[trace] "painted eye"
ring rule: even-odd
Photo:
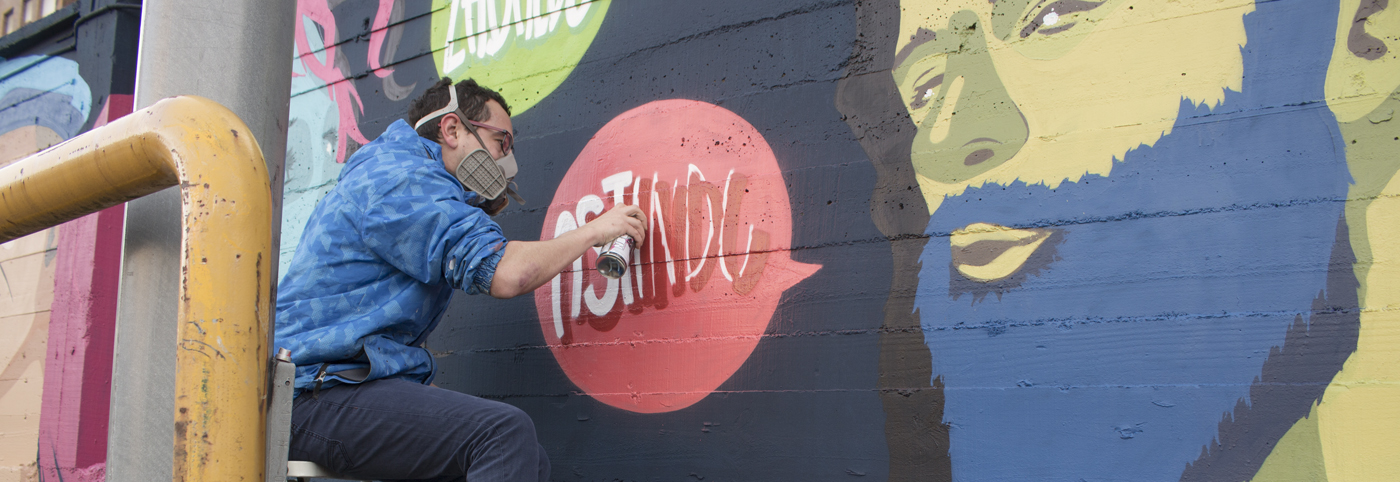
[[[917,110],[927,105],[929,101],[933,99],[937,91],[941,87],[944,77],[942,73],[925,82],[916,86],[914,92],[923,92],[910,102],[910,108]]]
[[[906,97],[906,107],[912,111],[922,108],[935,98],[943,81],[943,73],[946,69],[947,58],[951,48],[957,47],[956,38],[948,37],[941,40],[937,32],[921,28],[910,39],[910,43],[900,48],[897,54],[892,72],[901,94]]]
[[[336,153],[337,134],[333,131],[327,131],[323,136],[323,141],[324,149],[327,155],[333,158]]]
[[[1020,38],[1026,38],[1035,32],[1044,35],[1053,35],[1069,30],[1079,22],[1077,13],[1090,11],[1103,5],[1107,0],[1096,2],[1081,0],[1060,0],[1051,3],[1035,13],[1033,17],[1028,16],[1029,22],[1019,33]]]

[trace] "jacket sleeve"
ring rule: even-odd
[[[361,235],[367,247],[383,259],[405,273],[423,283],[434,284],[445,281],[454,288],[464,290],[471,294],[488,293],[495,270],[507,241],[498,225],[482,210],[466,203],[459,187],[442,185],[444,180],[437,173],[414,171],[390,181],[367,199],[361,220]]]

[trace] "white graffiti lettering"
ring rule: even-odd
[[[452,0],[448,7],[448,22],[444,34],[443,68],[450,73],[465,64],[469,53],[479,58],[495,57],[501,54],[513,28],[517,39],[529,40],[543,37],[555,31],[562,17],[570,28],[578,27],[585,21],[594,0]],[[465,42],[465,48],[458,46],[456,42]]]
[[[555,334],[563,340],[571,327],[565,320],[589,323],[604,332],[612,328],[622,311],[638,312],[645,308],[664,309],[671,298],[705,289],[716,269],[734,292],[743,296],[754,288],[767,261],[769,234],[740,219],[740,210],[748,184],[748,177],[730,170],[721,185],[708,181],[700,168],[692,164],[687,167],[686,178],[669,183],[659,180],[659,175],[639,176],[632,171],[617,172],[598,181],[602,195],[588,194],[581,197],[572,211],[559,211],[554,232],[555,238],[575,229],[613,206],[632,205],[642,208],[647,220],[648,240],[631,252],[628,273],[619,279],[606,279],[600,276],[586,276],[582,259],[575,261],[571,272],[555,276],[550,285]],[[566,290],[569,296],[569,317],[563,317]],[[747,230],[748,240],[738,239]],[[564,283],[566,274],[572,283]],[[594,248],[594,256],[602,250]]]

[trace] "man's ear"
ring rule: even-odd
[[[456,149],[462,140],[459,136],[462,132],[460,121],[455,113],[450,113],[443,116],[440,120],[438,125],[440,142],[444,147]]]

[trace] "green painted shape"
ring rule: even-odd
[[[1006,0],[995,3],[992,12],[993,34],[1003,41],[1010,41],[1013,34],[1017,32],[1017,27],[1031,5],[1031,0]]]
[[[1386,186],[1400,170],[1400,162],[1395,153],[1400,151],[1400,120],[1394,120],[1394,113],[1400,109],[1400,90],[1396,90],[1368,115],[1351,122],[1338,122],[1345,145],[1348,163],[1354,184],[1349,195],[1348,209],[1349,213],[1348,226],[1354,253],[1358,261],[1356,271],[1358,279],[1366,280],[1371,266],[1376,260],[1370,246],[1369,228],[1364,221],[1367,208],[1379,197]],[[1363,282],[1358,294],[1363,301],[1370,286]]]
[[[431,24],[430,41],[436,66],[440,74],[458,80],[470,78],[501,93],[510,105],[513,114],[523,113],[549,95],[567,78],[594,40],[610,5],[610,0],[434,0]],[[478,22],[478,12],[487,12],[488,22]],[[573,10],[576,22],[571,23],[570,7],[584,10]],[[486,26],[485,33],[477,33],[479,26]],[[479,42],[486,48],[477,49]]]
[[[1318,424],[1317,404],[1313,404],[1310,415],[1299,421],[1280,439],[1251,482],[1326,482],[1327,478]]]
[[[964,182],[1010,160],[1027,141],[1028,126],[1000,79],[982,32],[981,20],[971,10],[962,10],[952,16],[947,27],[936,31],[934,39],[912,49],[906,60],[891,71],[919,132],[911,144],[911,160],[918,173],[932,180],[947,184]],[[936,142],[929,137],[946,104],[951,101],[956,105],[947,121],[947,135]],[[989,143],[972,142],[989,136],[995,138],[996,148],[991,156],[976,162],[969,161],[969,156],[988,147]],[[955,99],[950,99],[950,87],[959,76],[965,79]],[[931,88],[921,82],[937,74],[943,75],[942,83]],[[928,100],[922,107],[915,105],[920,96]]]

